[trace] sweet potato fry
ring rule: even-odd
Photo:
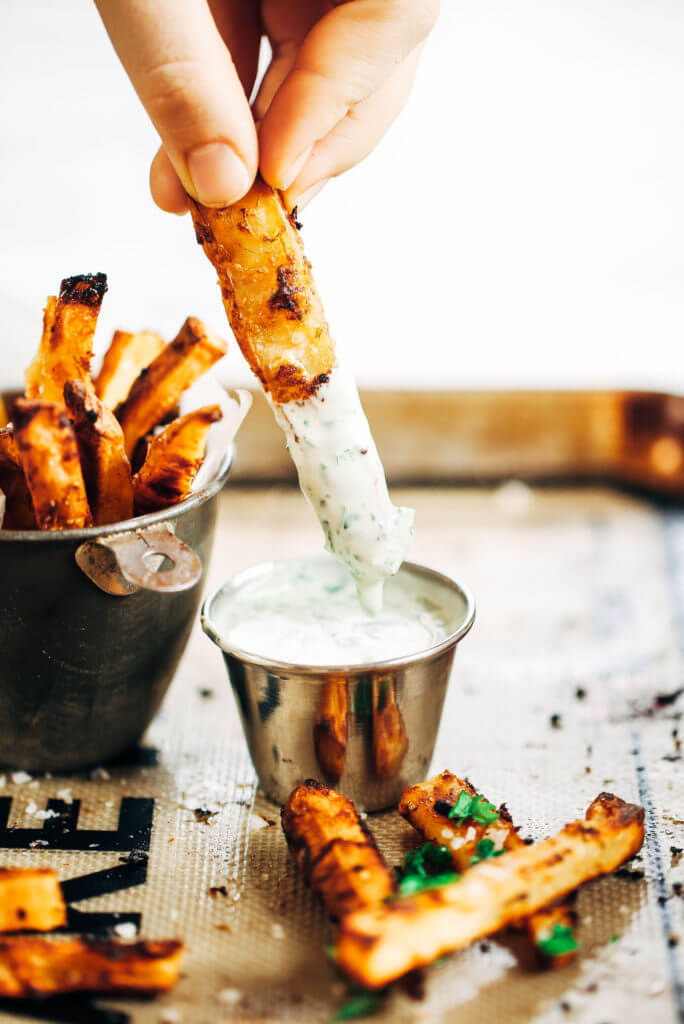
[[[282,826],[292,853],[312,889],[320,895],[331,916],[337,918],[354,910],[385,899],[394,891],[393,879],[372,838],[350,801],[335,791],[313,780],[308,780],[292,792],[281,813]]]
[[[280,403],[304,398],[314,393],[332,369],[335,359],[334,346],[298,231],[280,196],[258,178],[247,195],[232,206],[220,209],[206,207],[190,201],[197,239],[217,272],[227,315],[244,357],[273,400]]]
[[[9,421],[6,404],[1,394],[0,396],[0,428],[6,427]]]
[[[101,401],[109,408],[113,410],[126,398],[132,385],[142,370],[148,366],[164,348],[164,341],[160,335],[150,331],[131,333],[117,330],[104,356],[101,368],[94,382],[96,392]]]
[[[75,276],[62,281],[58,299],[48,298],[44,316],[43,333],[38,353],[26,372],[26,397],[61,403],[63,399],[63,389],[67,380],[76,379],[89,383],[93,338],[102,300],[107,288],[106,274]]]
[[[0,467],[21,467],[21,462],[12,427],[6,426],[0,429]]]
[[[337,783],[343,772],[347,742],[347,721],[349,701],[345,678],[332,679],[322,685],[313,731],[314,748],[318,762],[328,777]]]
[[[79,991],[118,993],[153,993],[167,990],[175,985],[179,977],[183,948],[179,940],[150,941],[133,943],[88,941],[80,939],[61,940],[27,937],[0,938],[0,996],[22,998],[60,994]]]
[[[380,988],[411,970],[428,964],[447,953],[458,950],[547,905],[592,878],[610,872],[639,851],[644,840],[643,808],[628,804],[611,794],[603,793],[590,805],[585,818],[567,825],[558,835],[538,844],[511,851],[505,856],[477,864],[459,881],[409,897],[355,911],[342,918],[336,948],[336,964],[359,984],[372,989]]]
[[[486,856],[497,855],[499,851],[519,849],[525,846],[505,806],[500,807],[490,824],[469,816],[460,819],[448,818],[449,813],[456,804],[462,792],[474,800],[479,795],[469,781],[460,779],[450,772],[446,771],[437,776],[402,792],[398,808],[400,813],[418,832],[424,839],[448,849],[457,871],[463,872],[469,869],[473,860],[481,856],[483,839],[488,849]],[[552,967],[565,966],[574,956],[573,950],[554,956],[544,954],[544,945],[557,927],[571,930],[575,922],[575,914],[572,902],[561,902],[534,913],[524,924],[541,958]]]
[[[113,412],[102,403],[91,389],[78,379],[66,383],[64,387],[64,400],[69,410],[76,434],[81,464],[94,525],[103,525],[129,519],[133,513],[133,488],[130,464],[125,452],[123,432]]]
[[[40,869],[0,868],[0,932],[23,930],[49,931],[66,924],[66,909],[57,874],[52,869]]]
[[[212,425],[223,417],[220,407],[216,405],[195,410],[174,421],[159,434],[150,440],[144,463],[134,478],[133,483],[136,515],[141,515],[177,504],[190,495],[193,481],[205,456],[208,431]]]
[[[1,528],[7,530],[29,530],[38,528],[36,522],[31,499],[22,469],[0,461],[0,489],[5,497],[5,510]]]
[[[408,749],[408,738],[401,712],[397,704],[393,678],[389,675],[379,678],[373,678],[372,686],[373,749],[376,775],[380,778],[392,778],[398,774]]]
[[[75,436],[68,416],[63,406],[39,400],[17,399],[13,412],[15,438],[38,526],[48,530],[81,528],[92,524]]]
[[[177,337],[165,347],[149,366],[142,370],[133,384],[125,401],[117,407],[116,413],[123,430],[127,455],[130,458],[138,441],[163,419],[178,401],[182,393],[202,374],[226,353],[226,343],[207,329],[199,320],[191,317],[186,320]]]

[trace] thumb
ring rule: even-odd
[[[175,171],[187,192],[205,205],[227,205],[243,196],[254,181],[257,165],[257,137],[249,105],[229,52],[216,27],[206,0],[95,0],[109,35],[138,95],[156,128]]]

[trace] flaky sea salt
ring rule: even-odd
[[[235,988],[225,988],[218,993],[217,996],[218,1001],[228,1005],[232,1005],[236,1003],[241,999],[242,995],[241,991]]]
[[[135,939],[137,935],[137,930],[135,924],[131,922],[122,922],[113,926],[113,931],[119,938],[127,940]]]
[[[18,771],[11,773],[11,779],[13,783],[18,785],[26,783],[32,781],[32,776],[28,773],[24,771]]]

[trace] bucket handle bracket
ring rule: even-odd
[[[103,591],[114,596],[127,596],[141,590],[164,594],[186,591],[197,584],[202,574],[202,566],[199,558],[193,550],[176,536],[172,524],[158,524],[142,529],[100,537],[80,545],[75,554],[76,562],[85,575]],[[172,563],[168,568],[163,565],[166,560]]]

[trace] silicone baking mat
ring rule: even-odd
[[[646,808],[647,841],[630,871],[586,885],[579,896],[581,954],[570,968],[542,973],[529,964],[524,946],[500,935],[428,970],[421,1000],[396,990],[376,1019],[467,1024],[670,1022],[684,1019],[683,965],[684,799],[679,721],[684,704],[684,514],[603,489],[535,489],[514,482],[493,490],[411,489],[395,496],[418,510],[414,558],[457,576],[474,590],[479,608],[475,628],[459,649],[433,766],[467,775],[495,804],[505,800],[525,835],[541,838],[582,813],[592,798],[605,788]],[[259,796],[219,653],[197,630],[160,714],[135,758],[81,775],[47,778],[4,773],[0,788],[0,864],[49,865],[61,874],[74,931],[184,938],[188,951],[178,989],[156,1000],[69,999],[41,1004],[2,1004],[0,1019],[155,1024],[216,1024],[225,1021],[326,1021],[345,994],[323,953],[330,931],[325,915],[294,869],[286,848],[276,808]],[[317,550],[321,543],[312,514],[294,490],[256,489],[224,491],[208,589],[250,563]],[[368,816],[370,825],[391,865],[417,841],[411,830],[394,812]]]

